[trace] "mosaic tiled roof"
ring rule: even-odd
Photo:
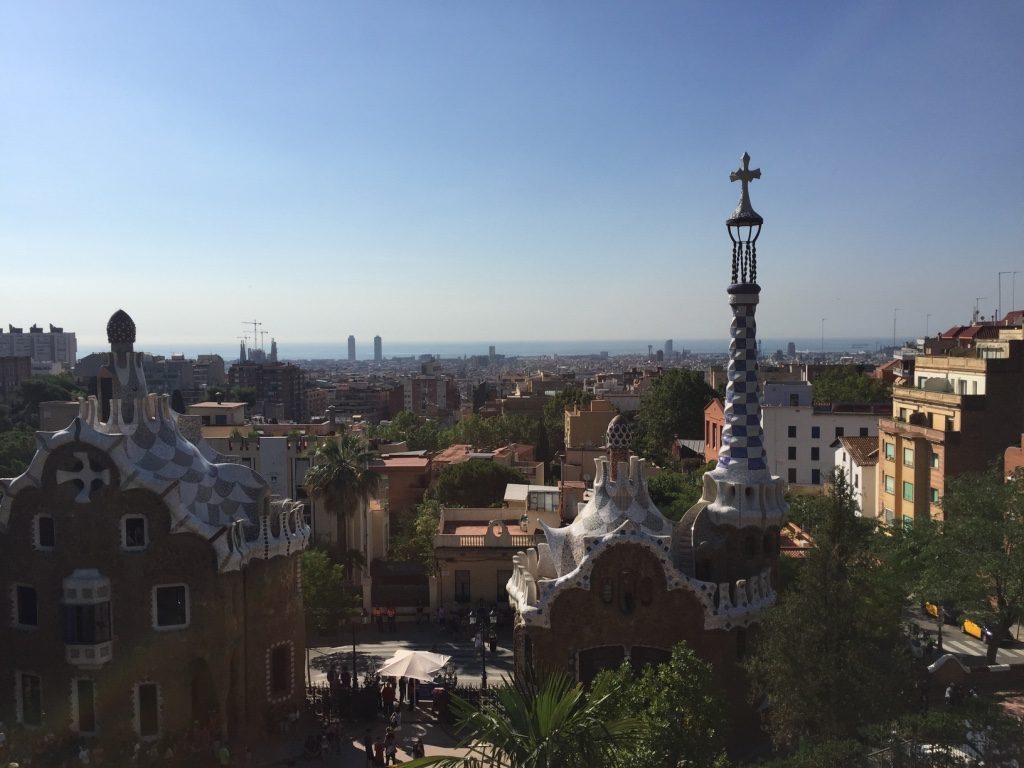
[[[593,496],[570,526],[559,528],[550,527],[542,522],[556,572],[560,576],[573,571],[586,556],[587,539],[602,537],[630,521],[638,526],[642,532],[652,536],[671,537],[671,524],[659,511],[651,500],[647,490],[645,461],[633,456],[628,464],[624,462],[619,463],[616,481],[609,478],[609,461],[605,458],[597,459]]]

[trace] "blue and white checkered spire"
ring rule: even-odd
[[[750,525],[765,527],[783,523],[787,511],[783,482],[769,472],[762,431],[755,313],[761,289],[756,281],[756,242],[764,220],[751,206],[748,189],[750,182],[761,177],[760,169],[749,170],[749,154],[741,157],[742,168],[730,175],[730,181],[742,181],[740,202],[732,216],[726,222],[732,244],[732,280],[728,290],[729,302],[733,317],[730,329],[730,359],[728,365],[722,443],[716,468],[704,475],[703,501],[707,502],[707,511],[718,523],[742,527]]]
[[[761,423],[761,410],[758,388],[758,368],[755,312],[759,297],[760,287],[752,283],[730,285],[729,294],[733,317],[730,329],[730,359],[728,365],[722,441],[716,474],[735,475],[737,480],[769,479]]]

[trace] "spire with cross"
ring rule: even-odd
[[[741,181],[741,194],[739,202],[731,217],[726,222],[730,237],[733,243],[732,266],[732,284],[743,283],[756,283],[756,243],[764,219],[752,208],[749,193],[749,183],[755,179],[761,179],[761,169],[749,169],[750,157],[745,151],[741,158],[742,167],[730,174],[730,182]]]

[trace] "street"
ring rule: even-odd
[[[942,644],[944,652],[956,654],[964,663],[975,664],[985,661],[987,647],[985,643],[963,632],[959,626],[945,624],[942,631]],[[1024,642],[1016,641],[1012,645],[999,647],[996,659],[997,664],[1024,664]],[[910,612],[910,619],[922,629],[925,639],[937,637],[935,618],[925,614],[918,607]],[[1012,636],[1017,637],[1020,627],[1015,625],[1010,631]]]

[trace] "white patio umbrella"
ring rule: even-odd
[[[450,656],[431,652],[414,650],[398,650],[394,656],[384,662],[377,670],[381,676],[401,677],[412,678],[426,682],[431,682],[435,673],[447,664],[451,660]]]

